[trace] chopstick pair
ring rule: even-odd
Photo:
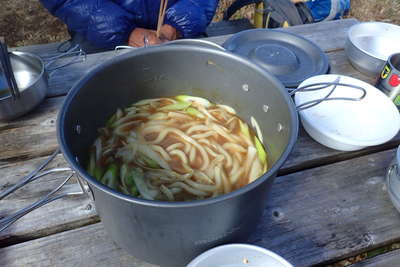
[[[163,24],[166,10],[168,4],[168,0],[160,0],[160,4],[158,20],[157,27],[156,35],[159,39],[160,35],[160,31]]]
[[[3,37],[0,37],[0,59],[4,73],[5,76],[9,87],[10,92],[14,100],[20,97],[20,92],[15,78],[10,59],[8,49]]]

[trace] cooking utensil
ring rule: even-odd
[[[271,251],[257,246],[246,244],[227,244],[229,245],[224,245],[208,250],[197,257],[186,266],[189,267],[209,267],[213,266],[238,267],[287,267],[292,267],[294,266],[278,255]]]
[[[348,32],[345,47],[345,52],[351,64],[358,70],[368,75],[378,75],[381,71],[390,55],[396,53],[400,52],[400,27],[396,25],[379,22],[364,22],[352,26]]]
[[[400,212],[400,158],[400,145],[397,149],[395,157],[390,164],[386,174],[386,180],[387,190],[389,194],[391,200],[396,209]]]
[[[74,63],[80,62],[86,59],[84,52],[80,50],[77,45],[66,52],[58,55],[43,59],[31,53],[14,51],[15,52],[10,52],[10,60],[17,85],[19,89],[19,97],[15,98],[8,93],[0,94],[0,120],[11,120],[23,115],[32,110],[42,102],[46,95],[48,87],[48,76],[56,70]],[[72,59],[58,66],[53,66],[56,62],[65,57],[69,57]],[[0,86],[4,87],[4,82],[0,81]],[[3,73],[0,71],[0,79]],[[47,63],[44,62],[45,59]]]
[[[330,82],[334,81],[340,76],[340,83],[354,85],[364,89],[366,93],[365,97],[359,101],[327,101],[321,104],[299,112],[302,123],[307,133],[318,142],[333,149],[348,151],[358,150],[368,146],[378,145],[387,142],[395,136],[400,128],[400,116],[396,107],[381,91],[370,85],[360,80],[345,76],[344,75],[322,75],[313,77],[303,82],[300,87],[321,82]],[[302,92],[295,94],[295,101],[297,105],[323,97],[330,93],[331,88],[326,88],[322,90]],[[340,85],[329,96],[335,98],[349,97],[356,98],[363,94],[359,91],[350,89],[346,86]]]
[[[3,37],[0,37],[0,60],[2,67],[4,75],[6,79],[9,90],[14,100],[15,100],[20,97],[20,94],[19,89],[14,76],[14,72],[11,64],[8,49]]]
[[[395,104],[399,109],[400,105],[400,53],[397,53],[390,56],[379,77],[376,87],[382,90]]]
[[[284,162],[295,142],[298,129],[298,118],[293,104],[285,89],[279,81],[256,65],[243,58],[209,47],[170,45],[134,50],[103,64],[82,79],[69,94],[59,116],[57,126],[60,145],[67,160],[89,184],[77,179],[84,193],[93,192],[98,211],[107,229],[114,240],[129,252],[145,260],[164,265],[181,266],[203,251],[218,244],[236,240],[245,240],[246,236],[253,228],[262,212],[266,195],[278,169]],[[258,121],[261,131],[269,140],[266,146],[269,156],[270,170],[254,182],[234,192],[218,197],[201,201],[185,202],[165,202],[137,199],[112,190],[87,174],[85,168],[89,148],[97,134],[97,128],[103,125],[116,108],[128,105],[140,99],[178,94],[191,94],[205,97],[215,102],[227,104],[238,110],[241,117],[248,121],[253,117]],[[53,170],[41,171],[49,160],[15,186],[0,196],[8,194],[25,184]],[[6,223],[20,218],[26,210],[9,216]],[[35,205],[41,206],[60,197],[48,197]],[[306,104],[312,106],[324,100],[322,97]],[[322,89],[330,84],[323,83],[319,85]],[[247,209],[248,203],[252,203],[252,209]],[[160,63],[159,58],[166,59]],[[29,212],[34,207],[28,207]]]
[[[46,94],[48,85],[47,83],[46,72],[43,62],[40,57],[30,53],[24,52],[10,52],[10,60],[15,78],[17,84],[21,95],[15,99],[14,95],[6,94],[0,98],[0,120],[12,120],[28,112],[37,106],[44,98]]]
[[[195,256],[207,249],[226,242],[245,240],[256,224],[263,210],[270,186],[279,168],[287,158],[296,140],[298,129],[298,118],[291,99],[282,85],[277,79],[256,65],[241,57],[213,49],[193,46],[169,45],[133,50],[106,62],[91,72],[75,85],[67,97],[59,114],[58,123],[58,137],[60,146],[67,161],[88,184],[93,193],[96,208],[109,235],[120,246],[139,258],[153,263],[170,266],[182,266]],[[97,135],[97,131],[116,110],[141,99],[177,95],[180,94],[196,95],[207,98],[215,102],[230,105],[238,111],[240,117],[247,121],[253,116],[258,122],[264,136],[268,136],[267,148],[270,170],[254,182],[236,191],[214,198],[190,202],[164,202],[139,199],[117,192],[102,184],[86,172],[85,167],[87,162],[89,148]]]
[[[251,29],[235,34],[224,43],[223,47],[231,52],[245,57],[249,59],[276,76],[286,87],[297,87],[303,80],[316,75],[328,73],[329,67],[329,63],[327,58],[323,51],[316,45],[310,41],[300,36],[283,31],[267,29]]]

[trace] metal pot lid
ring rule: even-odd
[[[310,41],[297,35],[283,31],[266,29],[254,29],[241,32],[234,35],[225,42],[223,46],[226,50],[231,52],[248,58],[268,71],[273,74],[287,87],[297,87],[302,81],[313,76],[327,73],[329,69],[329,63],[327,57],[319,47]]]

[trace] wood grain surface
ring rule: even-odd
[[[310,169],[277,178],[274,183],[261,222],[255,226],[253,235],[243,242],[255,244],[274,251],[288,260],[296,266],[307,266],[322,265],[396,241],[400,240],[400,215],[393,206],[387,194],[384,177],[386,169],[394,155],[394,150],[382,152],[317,168]],[[71,266],[77,264],[81,266],[149,266],[138,261],[116,246],[105,233],[101,223],[91,225],[0,249],[0,266],[29,264],[34,265]],[[47,258],[46,255],[55,255]]]

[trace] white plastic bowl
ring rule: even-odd
[[[394,103],[382,92],[373,86],[360,80],[350,77],[339,75],[330,74],[311,77],[298,86],[300,87],[311,84],[323,82],[332,82],[338,77],[340,77],[340,82],[359,86],[364,88],[367,93],[364,99],[360,101],[351,101],[337,100],[327,101],[305,110],[299,112],[303,126],[307,133],[315,140],[323,145],[337,150],[348,151],[358,150],[369,146],[378,145],[386,142],[393,138],[398,132],[400,128],[400,115]],[[296,93],[295,98],[296,105],[312,100],[324,97],[332,88],[332,87],[321,90]],[[361,95],[361,91],[347,87],[342,86],[338,86],[335,91],[330,97],[357,97]]]
[[[266,249],[257,246],[246,244],[229,244],[227,245],[223,245],[209,250],[201,254],[188,264],[187,267],[267,267],[292,267],[294,266],[278,255]]]

